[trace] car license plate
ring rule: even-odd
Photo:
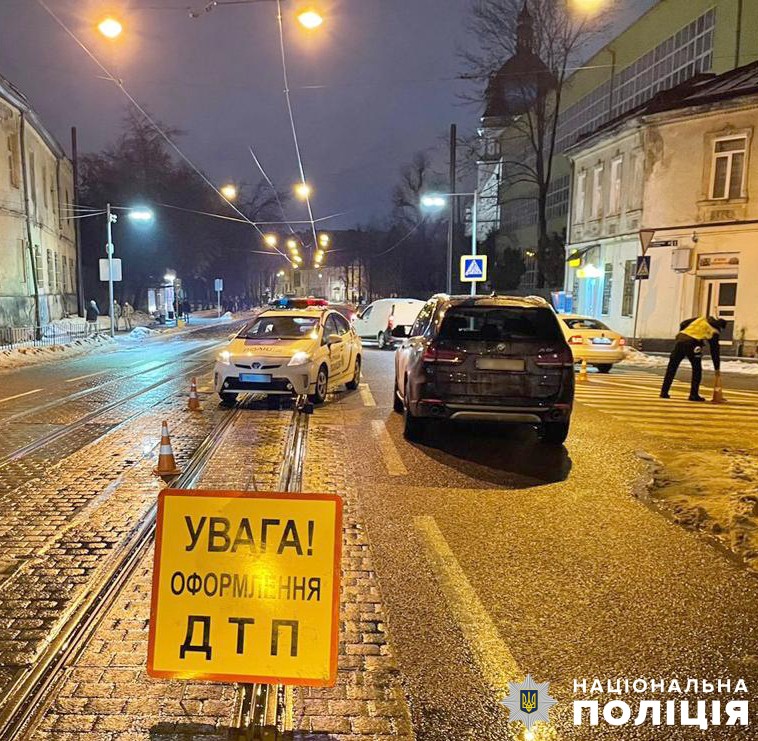
[[[612,344],[612,340],[609,338],[603,337],[599,337],[601,338],[593,338],[592,341],[593,344],[608,345]]]
[[[269,383],[271,380],[271,374],[240,374],[240,380],[245,383]]]
[[[483,357],[476,359],[476,368],[482,370],[494,370],[516,372],[523,372],[525,369],[525,363],[523,359],[494,358]]]

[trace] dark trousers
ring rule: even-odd
[[[685,339],[678,338],[671,353],[661,390],[661,394],[668,394],[680,364],[684,358],[688,359],[692,367],[692,372],[690,396],[694,397],[699,395],[699,389],[702,378],[702,346],[698,341],[691,338]]]

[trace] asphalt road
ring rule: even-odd
[[[635,425],[658,400],[658,377],[633,370],[593,378],[580,390],[569,439],[562,449],[539,445],[530,431],[474,427],[441,429],[420,445],[403,440],[401,418],[391,410],[393,354],[367,349],[364,370],[367,389],[342,400],[352,443],[347,460],[366,520],[389,616],[390,632],[408,688],[416,733],[421,739],[510,738],[505,714],[499,704],[506,681],[530,672],[537,681],[547,681],[559,704],[554,714],[560,738],[661,738],[662,729],[648,726],[573,727],[570,715],[574,679],[659,678],[745,678],[754,696],[758,673],[758,582],[709,543],[675,525],[631,494],[646,472],[639,453],[661,445],[697,445],[699,433],[710,434],[708,425],[697,425],[687,414],[751,415],[758,412],[758,395],[745,391],[741,409],[698,405],[676,399],[661,414],[671,414],[671,425]],[[746,729],[711,727],[705,737],[748,737]],[[704,737],[698,729],[666,727],[665,738]],[[740,429],[735,416],[715,420],[715,424]],[[669,429],[684,429],[688,439],[668,439]],[[742,443],[758,444],[754,431],[746,439],[743,424]],[[607,702],[620,696],[607,694],[593,699]],[[675,396],[684,398],[685,385],[675,387]]]
[[[690,404],[684,380],[674,387],[671,401],[657,399],[660,375],[629,367],[579,385],[571,433],[565,447],[544,446],[530,430],[469,426],[435,430],[419,445],[404,441],[401,417],[392,411],[393,353],[365,348],[364,381],[358,392],[335,392],[312,420],[306,467],[311,489],[343,491],[350,504],[350,543],[358,536],[367,558],[356,557],[366,575],[349,585],[351,600],[375,603],[387,620],[377,621],[407,698],[417,739],[517,739],[500,702],[511,682],[528,672],[557,698],[551,730],[537,739],[667,739],[756,737],[752,728],[724,727],[572,726],[573,680],[656,679],[746,679],[752,700],[758,680],[758,581],[739,564],[704,539],[680,527],[633,495],[647,479],[647,454],[728,445],[758,451],[758,391],[753,378],[726,378],[728,405]],[[60,441],[0,464],[0,627],[0,682],[11,682],[14,668],[30,661],[106,552],[116,547],[156,494],[150,470],[160,419],[173,414],[179,457],[194,451],[220,413],[207,385],[214,347],[225,335],[219,330],[168,338],[0,375],[0,459],[134,393],[135,398]],[[126,718],[83,714],[125,712],[115,699],[136,691],[96,663],[82,674],[109,681],[106,696],[99,684],[88,689],[99,702],[79,698],[84,687],[71,685],[54,709],[58,716],[41,737],[56,738],[63,721],[80,730],[76,738],[118,738],[118,728],[154,729],[171,701],[167,695],[150,711],[133,701],[142,726],[129,726]],[[376,717],[377,701],[353,699],[380,692],[360,670],[345,683],[346,701],[309,696],[310,706],[328,709],[335,734],[341,729],[401,728],[396,722]],[[187,413],[185,376],[202,362],[203,415]],[[244,471],[221,450],[212,486],[233,487]],[[271,445],[259,457],[247,455],[247,431],[237,454],[272,473],[280,458]],[[111,630],[116,637],[122,620],[131,619],[141,642],[146,626],[126,596]],[[248,422],[265,441],[267,413],[249,409]],[[624,696],[605,694],[590,699],[611,700],[670,699],[667,695]],[[142,660],[130,656],[129,673],[142,679]],[[349,721],[338,713],[363,713],[367,717]],[[91,735],[112,722],[112,734]],[[154,732],[139,730],[134,738],[150,738]],[[171,382],[150,389],[172,373]],[[125,655],[107,663],[118,668]],[[148,585],[149,565],[140,577]]]

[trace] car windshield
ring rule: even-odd
[[[580,330],[584,329],[591,330],[606,330],[610,329],[606,325],[599,321],[591,318],[580,317],[570,318],[565,318],[564,316],[563,320],[568,327],[573,330]]]
[[[300,339],[318,329],[319,318],[314,316],[266,316],[258,318],[250,324],[239,334],[237,338],[246,339]]]
[[[563,337],[553,312],[549,309],[521,307],[494,307],[478,306],[452,308],[446,312],[439,334],[440,339],[458,342],[488,341],[495,342],[519,340],[557,340]]]

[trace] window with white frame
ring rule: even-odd
[[[35,245],[34,251],[35,259],[35,280],[38,288],[43,286],[44,282],[44,268],[42,254],[39,245]]]
[[[634,209],[642,208],[644,165],[644,157],[642,152],[638,152],[633,156],[632,167],[632,181],[630,191],[630,197],[627,208]]]
[[[46,253],[47,259],[47,271],[46,275],[47,279],[45,282],[47,289],[52,292],[54,290],[55,282],[55,275],[53,259],[53,253],[51,249],[47,249]]]
[[[20,188],[21,180],[19,162],[19,150],[18,139],[15,132],[7,135],[7,145],[9,172],[9,179],[11,186],[17,189]]]
[[[54,263],[54,288],[55,292],[60,293],[61,291],[61,280],[60,259],[58,254],[54,253],[53,257]]]
[[[602,315],[608,315],[610,312],[612,294],[613,274],[613,263],[606,263],[604,267],[604,277],[601,312]]]
[[[584,220],[586,183],[586,171],[582,170],[577,174],[575,194],[574,195],[574,221],[581,224]]]
[[[602,214],[603,177],[603,172],[604,168],[602,164],[598,164],[593,169],[591,200],[591,218],[596,219],[600,218]]]
[[[746,136],[735,137],[718,139],[714,143],[712,162],[711,187],[711,199],[718,200],[741,198],[744,194],[745,164],[747,144]]]
[[[609,214],[619,214],[621,210],[622,174],[622,169],[623,157],[620,156],[613,159],[611,163],[610,176],[609,209]]]

